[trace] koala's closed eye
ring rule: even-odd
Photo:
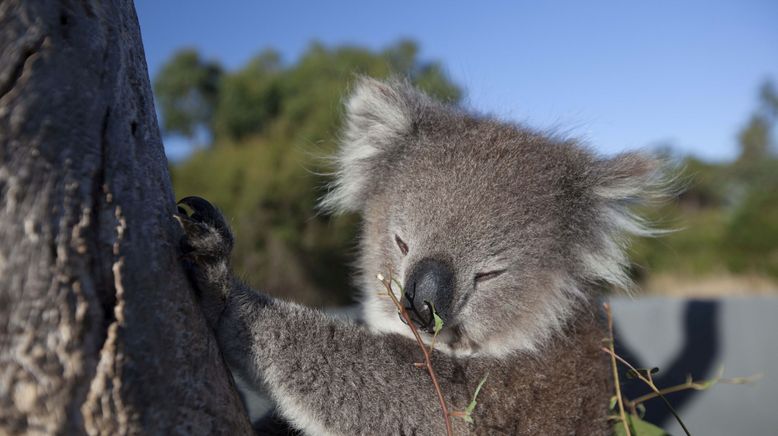
[[[399,236],[395,235],[395,241],[398,247],[403,255],[407,255],[409,250],[408,246],[407,245]]]
[[[497,277],[505,273],[507,269],[502,269],[498,270],[495,270],[484,272],[477,273],[474,277],[475,283],[481,283]]]

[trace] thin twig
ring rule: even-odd
[[[657,397],[661,399],[682,428],[686,435],[690,436],[690,433],[682,420],[665,395],[689,389],[704,390],[717,383],[730,384],[751,384],[761,378],[763,374],[757,374],[746,377],[739,377],[727,379],[721,379],[721,372],[715,379],[695,382],[689,374],[685,383],[661,389],[654,384],[651,370],[645,372],[645,376],[637,369],[615,352],[612,314],[609,304],[605,303],[604,307],[607,315],[609,334],[609,346],[600,349],[610,355],[613,371],[613,375],[616,387],[617,399],[621,414],[620,419],[624,423],[626,434],[630,436],[630,429],[624,411],[624,405],[630,408],[632,415],[637,415],[638,406],[647,401]],[[651,388],[653,392],[647,393],[633,400],[626,400],[622,398],[617,368],[617,361],[629,368],[635,376]]]
[[[704,388],[699,388],[691,384],[684,383],[682,384],[666,388],[660,389],[656,392],[651,392],[641,396],[633,400],[628,401],[629,407],[637,407],[637,405],[649,400],[655,398],[659,397],[661,395],[665,395],[689,389],[701,390]]]
[[[405,309],[394,294],[391,286],[392,280],[391,276],[387,278],[379,275],[379,278],[385,287],[388,294],[397,308],[401,316],[410,328],[424,356],[424,362],[433,384],[440,403],[445,422],[447,436],[453,436],[453,431],[451,421],[451,417],[435,372],[432,366],[430,354],[413,322]]]
[[[709,380],[693,382],[691,379],[682,384],[660,389],[658,392],[650,392],[627,402],[629,407],[635,407],[640,404],[657,397],[661,395],[665,395],[690,389],[697,390],[705,390],[713,384],[711,383],[722,384],[732,384],[736,385],[741,384],[749,384],[754,383],[757,379],[761,378],[761,373],[747,377],[727,379],[716,378]]]
[[[614,380],[618,406],[621,420],[624,426],[625,430],[627,436],[631,436],[631,431],[624,407],[624,402],[622,396],[616,360],[616,355],[614,345],[613,324],[611,312],[609,304],[605,303],[604,307],[607,314],[609,338],[609,351],[611,355],[611,363]]]
[[[609,354],[634,372],[638,378],[648,385],[663,401],[680,425],[687,436],[691,436],[688,430],[678,414],[666,398],[654,384],[654,383],[645,377],[635,368],[628,362],[619,356],[611,349],[604,347],[601,349]]]

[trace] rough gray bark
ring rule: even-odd
[[[177,247],[180,231],[173,219],[174,200],[159,134],[135,10],[131,0],[1,0],[0,5],[0,434],[33,433],[181,434],[250,433],[246,415],[179,263]]]

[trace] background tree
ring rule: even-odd
[[[284,63],[276,51],[265,50],[236,71],[224,71],[211,118],[202,124],[212,126],[213,143],[172,168],[177,195],[201,195],[214,201],[232,218],[237,237],[234,263],[239,272],[250,281],[271,293],[313,305],[347,304],[353,296],[349,267],[356,239],[357,222],[353,216],[333,218],[316,214],[316,201],[326,188],[327,178],[320,175],[331,170],[324,157],[334,149],[341,118],[341,100],[358,73],[383,78],[393,74],[406,77],[439,99],[455,103],[461,99],[461,89],[451,82],[439,64],[418,59],[418,47],[413,41],[403,40],[379,52],[352,46],[330,48],[315,42],[295,63]],[[181,55],[177,53],[154,80],[160,101],[173,102],[172,107],[179,107],[180,93],[167,92],[169,88],[158,84],[175,82]],[[166,106],[160,105],[163,120],[169,116]]]
[[[739,135],[740,155],[733,166],[740,198],[727,226],[722,249],[730,253],[727,264],[731,270],[742,273],[765,272],[774,277],[778,277],[778,154],[776,156],[775,129],[778,124],[778,95],[772,82],[768,80],[761,84],[757,109]]]
[[[757,107],[747,123],[738,134],[739,155],[736,162],[736,168],[744,177],[759,176],[764,170],[764,163],[775,158],[776,150],[775,146],[774,129],[778,120],[778,96],[772,82],[767,80],[760,87]]]
[[[212,337],[199,310],[178,259],[180,231],[173,219],[175,204],[159,135],[137,20],[131,0],[82,1],[46,0],[5,0],[0,7],[0,209],[0,434],[250,434],[248,420]]]
[[[778,279],[778,193],[778,160],[775,143],[775,129],[778,124],[778,98],[773,83],[767,80],[759,88],[756,108],[737,135],[738,157],[732,162],[705,162],[690,156],[680,159],[679,166],[685,173],[680,179],[686,183],[686,190],[678,196],[678,201],[671,203],[655,214],[655,219],[664,226],[682,229],[661,239],[639,241],[634,252],[637,273],[647,270],[659,273],[696,277],[711,275],[719,277],[728,274],[764,277],[776,283]]]
[[[274,118],[278,116],[281,108],[281,92],[279,80],[279,75],[281,71],[280,56],[277,52],[269,50],[261,53],[250,61],[242,70],[225,76],[222,85],[221,92],[218,96],[216,111],[214,112],[213,129],[218,137],[233,140],[240,140],[249,135],[263,133]]]
[[[315,42],[294,62],[285,62],[275,50],[265,50],[236,71],[223,71],[211,114],[202,124],[209,127],[210,147],[197,151],[172,167],[175,188],[179,196],[197,194],[213,200],[231,217],[238,237],[234,260],[236,268],[249,281],[271,293],[312,305],[336,305],[349,303],[355,293],[348,279],[358,221],[352,216],[334,218],[316,214],[316,200],[326,189],[328,166],[325,157],[334,149],[341,120],[341,101],[357,73],[380,77],[403,75],[440,100],[459,103],[463,91],[448,78],[439,62],[421,59],[416,42],[403,40],[377,51],[351,45],[328,47]],[[653,214],[659,226],[684,229],[659,239],[639,241],[633,252],[635,277],[651,287],[649,270],[657,277],[670,276],[696,283],[703,277],[718,278],[723,275],[754,275],[778,282],[777,231],[765,221],[776,203],[760,191],[778,191],[774,130],[778,116],[778,99],[773,82],[767,81],[759,87],[756,108],[738,135],[739,156],[732,162],[709,162],[665,150],[668,157],[679,165],[686,188],[677,199]],[[169,82],[170,68],[162,69],[155,82]],[[159,95],[161,100],[177,101],[178,94]],[[681,287],[682,283],[663,282],[661,288]],[[169,64],[176,64],[180,55],[175,55]],[[161,106],[163,120],[169,113]],[[164,86],[156,89],[165,94]]]
[[[192,49],[185,49],[177,53],[164,67],[154,84],[154,90],[160,110],[165,114],[163,121],[163,130],[168,133],[177,133],[192,138],[200,129],[211,130],[215,107],[219,94],[222,76],[222,69],[219,64],[201,59],[198,52]]]

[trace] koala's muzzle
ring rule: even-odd
[[[432,313],[432,307],[444,321],[448,320],[454,289],[454,271],[448,263],[432,258],[424,258],[414,265],[405,283],[402,302],[413,322],[423,329],[430,333],[434,331],[434,319]]]

